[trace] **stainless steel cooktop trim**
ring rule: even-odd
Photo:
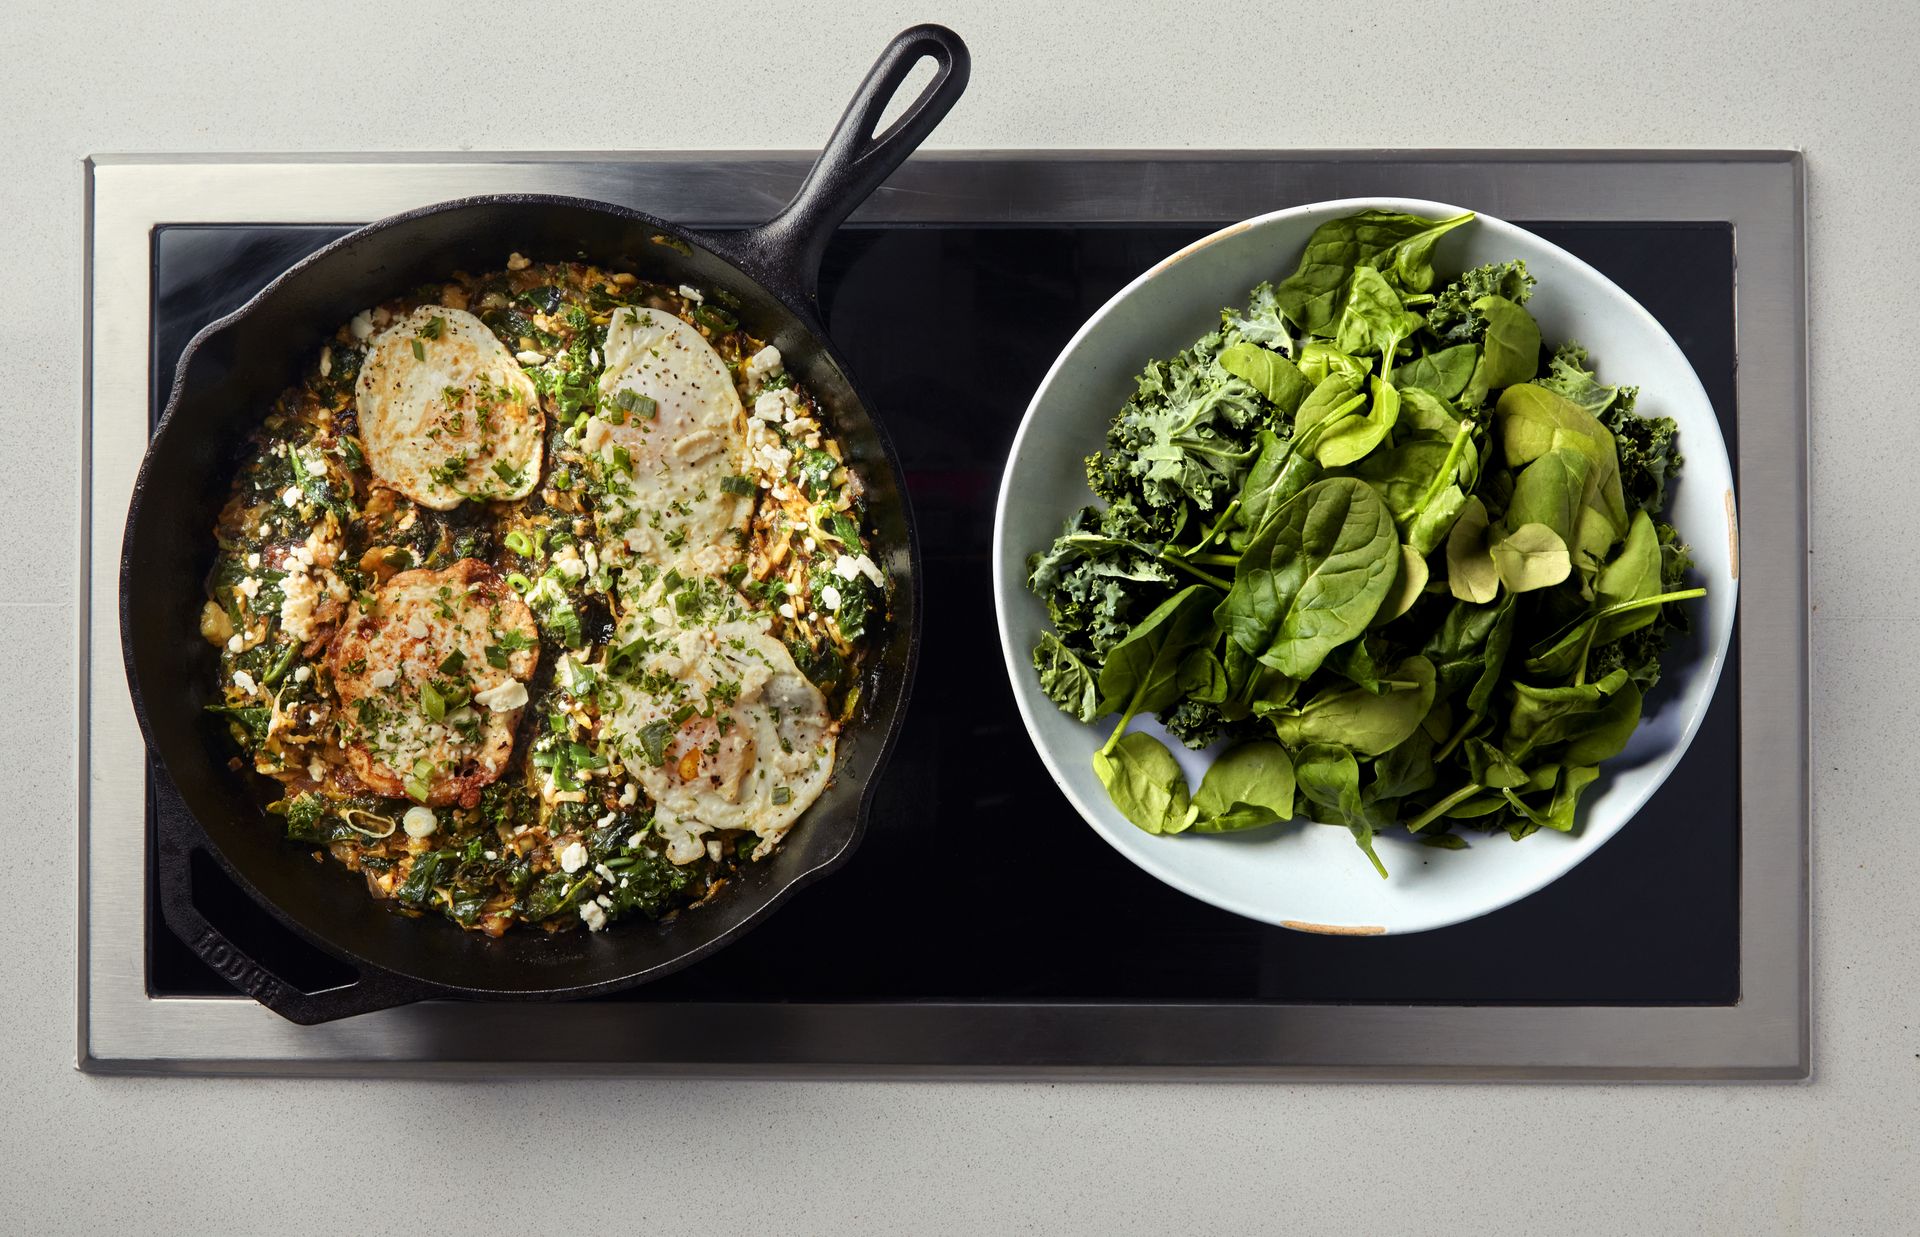
[[[149,386],[150,232],[158,223],[355,222],[461,194],[521,190],[597,197],[708,225],[764,220],[795,188],[811,156],[796,153],[103,155],[87,161],[81,587],[78,645],[79,877],[78,1067],[101,1073],[471,1076],[531,1075],[1546,1080],[1804,1079],[1810,1072],[1808,910],[1809,779],[1804,161],[1791,151],[1337,151],[1333,152],[947,152],[916,157],[854,219],[871,223],[1214,222],[1311,200],[1384,193],[1472,203],[1495,215],[1528,219],[1730,221],[1738,257],[1739,473],[1744,491],[1742,691],[1770,705],[1742,715],[1741,998],[1737,1005],[1659,1007],[1124,1004],[696,1005],[419,1005],[307,1029],[284,1022],[246,998],[151,999],[145,989],[142,748],[120,667],[116,568],[125,507],[145,439]]]

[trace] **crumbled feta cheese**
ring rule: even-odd
[[[704,296],[696,289],[683,283],[678,290],[682,297],[697,304],[704,303]]]
[[[229,652],[236,653],[243,651],[245,644],[245,637],[240,633],[234,633],[228,640],[226,646]]]
[[[520,350],[515,353],[515,359],[524,366],[529,365],[539,365],[544,363],[547,359],[545,355],[536,351],[528,350]]]
[[[498,856],[497,852],[493,850],[485,850],[483,853],[484,858],[489,861],[497,860]]]
[[[232,681],[235,686],[250,694],[257,690],[256,682],[246,670],[235,670],[232,676]]]
[[[722,852],[721,842],[717,839],[709,839],[706,845],[707,854],[710,860],[716,862],[720,860]]]
[[[281,501],[286,507],[291,508],[297,506],[302,496],[302,492],[298,486],[290,486],[281,494]]]
[[[842,598],[838,589],[832,585],[825,585],[821,591],[820,598],[822,603],[828,610],[837,612],[841,606]]]
[[[246,562],[248,568],[256,570],[260,567],[261,558],[258,552],[250,552],[247,557]]]
[[[643,845],[644,837],[643,833],[637,831],[628,838],[628,847],[631,849],[638,849]]]
[[[373,334],[372,312],[363,310],[352,318],[349,325],[349,332],[354,340],[363,342]]]
[[[579,916],[590,932],[598,932],[604,930],[608,921],[605,911],[598,903],[589,901],[581,904],[579,911]]]
[[[878,568],[866,554],[852,556],[841,554],[836,559],[833,569],[833,574],[845,580],[852,580],[857,575],[864,575],[876,587],[883,584],[883,578]]]
[[[407,629],[409,636],[419,639],[429,636],[430,629],[424,617],[415,613],[410,619]]]
[[[408,837],[418,839],[430,836],[437,830],[437,817],[431,809],[417,805],[409,808],[403,817],[402,826]]]
[[[310,780],[317,782],[323,781],[325,774],[325,766],[318,756],[311,757],[307,769]]]
[[[475,694],[474,701],[486,707],[490,712],[499,713],[509,712],[525,705],[529,698],[524,683],[516,679],[508,679],[503,683]]]
[[[610,811],[595,820],[595,828],[602,829],[613,823],[617,818],[617,813]]]
[[[762,421],[779,422],[792,419],[793,409],[799,406],[799,397],[792,387],[763,392],[755,399],[754,416]]]
[[[392,686],[397,678],[397,671],[391,668],[383,668],[374,671],[370,677],[370,683],[376,690],[383,690]]]
[[[322,378],[330,377],[332,366],[332,355],[330,347],[323,347],[319,362],[318,372]]]
[[[289,573],[282,581],[283,597],[279,611],[283,631],[296,640],[304,642],[313,638],[313,621],[316,607],[320,599],[319,589],[315,580],[310,575]]]
[[[781,616],[790,620],[797,617],[797,613],[794,606],[790,603],[783,603],[778,607],[778,611]]]
[[[612,438],[612,424],[601,418],[596,416],[588,418],[580,444],[587,453],[598,453]]]
[[[582,843],[576,840],[569,843],[562,849],[558,857],[558,861],[563,872],[570,876],[588,863],[588,852]]]
[[[588,567],[573,546],[565,546],[555,553],[552,558],[552,566],[562,574],[575,581],[584,579],[589,572]]]
[[[292,674],[293,680],[297,683],[304,683],[308,681],[312,674],[311,666],[306,665],[301,665],[294,670]]]
[[[629,782],[622,790],[617,802],[622,806],[633,806],[637,800],[637,786]]]
[[[236,587],[236,591],[241,595],[252,601],[257,595],[260,587],[260,581],[252,577],[244,577]]]
[[[615,874],[603,863],[597,863],[594,867],[594,873],[609,883],[614,882],[616,878]]]
[[[599,905],[604,908],[611,908],[611,899],[609,895],[601,894],[593,900]]]
[[[768,345],[749,358],[747,365],[747,375],[750,385],[755,385],[766,377],[782,372],[783,358],[776,346]]]
[[[817,544],[816,539],[810,535],[804,538],[803,544],[806,551],[810,553],[814,552],[817,548]]]
[[[307,714],[307,724],[310,726],[318,726],[321,720],[321,714],[316,710],[310,710]]]

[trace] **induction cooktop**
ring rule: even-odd
[[[1804,690],[1804,642],[1781,617],[1804,619],[1803,570],[1791,562],[1773,600],[1752,548],[1758,521],[1804,530],[1802,401],[1750,380],[1764,328],[1781,327],[1788,376],[1805,355],[1800,326],[1763,309],[1799,294],[1797,162],[1790,158],[1624,156],[1608,177],[1586,156],[1193,157],[919,158],[832,243],[820,285],[827,327],[898,445],[926,559],[922,666],[900,745],[878,788],[866,841],[844,869],[800,893],[764,926],[699,965],[637,990],[570,1007],[423,1006],[368,1015],[328,1028],[292,1028],[253,1006],[161,922],[149,792],[113,802],[116,888],[146,893],[116,936],[138,949],[115,957],[118,1009],[218,1014],[234,1023],[232,1047],[151,1053],[145,1068],[374,1071],[414,1061],[451,1069],[533,1070],[551,1059],[493,1036],[446,1034],[435,1018],[598,1028],[570,1065],[597,1070],[724,1072],[1282,1072],[1518,1076],[1804,1073],[1805,781],[1795,799],[1755,798],[1755,781],[1804,770],[1804,724],[1769,749],[1778,702]],[[1510,908],[1440,932],[1369,939],[1306,935],[1252,922],[1185,897],[1130,865],[1077,818],[1027,742],[997,651],[987,562],[994,495],[1016,425],[1045,369],[1076,328],[1113,293],[1166,254],[1240,216],[1305,200],[1387,191],[1481,206],[1557,242],[1613,278],[1668,328],[1702,378],[1737,463],[1744,519],[1743,622],[1709,715],[1675,774],[1617,837],[1561,880]],[[365,181],[358,197],[336,190],[338,215],[201,203],[172,218],[154,201],[139,268],[145,325],[142,414],[94,389],[95,555],[117,544],[120,509],[99,502],[104,458],[135,462],[186,340],[305,254],[393,205],[383,192],[453,197],[469,177],[543,175],[692,223],[723,227],[753,218],[742,185],[776,205],[793,160],[684,156],[658,162],[342,163],[334,171]],[[196,903],[286,981],[313,990],[352,980],[352,968],[288,935],[208,862],[193,871]],[[107,207],[181,175],[182,165],[112,162],[94,168],[93,350],[100,375],[104,299],[131,300],[133,289],[101,286],[103,248],[134,256],[133,237],[100,234]],[[266,203],[292,165],[222,164],[223,180]],[[96,736],[88,870],[103,866],[101,747]],[[95,1069],[132,1063],[106,1048],[83,1007],[82,1060]],[[1759,286],[1753,250],[1765,223],[1786,252]],[[1755,635],[1786,640],[1788,663],[1753,675]],[[116,791],[144,780],[136,735],[110,779]],[[1798,923],[1798,952],[1756,953],[1784,918]],[[123,698],[115,637],[95,673]],[[1764,997],[1769,1027],[1733,1035]],[[1786,491],[1758,489],[1755,468],[1793,479]],[[710,1032],[745,1020],[774,1040]],[[84,924],[90,954],[106,943],[97,914]],[[1762,203],[1787,218],[1752,220]],[[1495,1037],[1463,1051],[1462,1034]]]

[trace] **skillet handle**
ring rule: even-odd
[[[926,23],[901,32],[888,46],[870,70],[793,200],[769,223],[725,239],[724,245],[758,267],[763,281],[788,298],[814,306],[822,258],[835,229],[896,170],[949,113],[965,89],[970,71],[970,53],[961,38],[947,27]],[[879,121],[910,71],[927,56],[937,63],[934,78],[883,133],[874,133]]]
[[[199,958],[241,992],[287,1020],[302,1025],[313,1025],[420,1000],[423,994],[399,977],[360,966],[356,982],[310,994],[275,975],[213,925],[193,903],[192,851],[203,848],[192,836],[199,831],[167,775],[156,766],[150,766],[159,853],[157,881],[163,919],[169,927]]]

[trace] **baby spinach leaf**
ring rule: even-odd
[[[1152,736],[1138,731],[1125,734],[1112,747],[1095,752],[1093,766],[1116,808],[1135,826],[1151,834],[1178,833],[1191,823],[1188,788],[1178,762],[1164,744]]]
[[[1224,665],[1228,682],[1228,696],[1222,707],[1222,712],[1229,720],[1240,721],[1251,715],[1256,707],[1280,707],[1292,701],[1300,682],[1259,661],[1256,655],[1244,650],[1229,638],[1225,643]]]
[[[1504,612],[1511,612],[1512,602],[1509,594],[1496,605],[1475,604],[1457,600],[1423,648],[1423,653],[1435,667],[1439,696],[1445,698],[1478,682],[1487,669]]]
[[[1520,681],[1513,682],[1513,700],[1507,722],[1505,749],[1515,760],[1525,760],[1530,753],[1578,737],[1594,727],[1608,707],[1609,698],[1629,685],[1627,674],[1621,669],[1594,683],[1540,688]]]
[[[1428,353],[1392,370],[1390,379],[1397,387],[1422,389],[1441,399],[1451,400],[1461,395],[1469,385],[1478,361],[1479,349],[1474,343],[1463,343]]]
[[[1420,386],[1406,384],[1400,381],[1401,370],[1395,370],[1394,383],[1401,396],[1400,423],[1412,430],[1449,443],[1458,431],[1460,419],[1456,409],[1444,398]]]
[[[1099,716],[1100,693],[1095,673],[1052,632],[1044,632],[1031,658],[1039,674],[1042,689],[1056,705],[1082,722],[1091,722]]]
[[[1348,284],[1334,332],[1335,345],[1352,356],[1375,352],[1383,358],[1382,373],[1388,368],[1398,346],[1423,324],[1420,316],[1405,309],[1398,294],[1377,270],[1363,266],[1355,269]]]
[[[1494,540],[1491,547],[1491,555],[1501,583],[1512,592],[1520,593],[1553,586],[1565,580],[1571,572],[1571,559],[1566,544],[1552,528],[1542,523],[1527,523]]]
[[[1467,494],[1456,484],[1447,484],[1434,493],[1419,509],[1407,530],[1407,543],[1423,557],[1429,554],[1447,540],[1468,502]]]
[[[1598,777],[1598,769],[1592,766],[1570,766],[1560,770],[1549,806],[1544,812],[1529,805],[1513,789],[1502,792],[1507,801],[1534,827],[1547,827],[1563,832],[1571,832],[1574,826],[1577,803],[1581,793]],[[1523,830],[1515,835],[1522,836],[1532,830]]]
[[[1397,422],[1400,404],[1399,392],[1389,384],[1376,377],[1370,379],[1371,403],[1365,415],[1335,413],[1321,434],[1315,452],[1316,460],[1325,467],[1340,467],[1352,464],[1366,456],[1386,438]]]
[[[1314,743],[1299,749],[1294,756],[1295,789],[1314,806],[1316,818],[1347,826],[1360,848],[1384,880],[1387,870],[1374,851],[1374,821],[1360,792],[1358,764],[1352,752],[1340,745]]]
[[[1571,448],[1586,456],[1592,465],[1587,484],[1586,504],[1604,515],[1617,537],[1625,535],[1628,521],[1613,436],[1600,422],[1560,395],[1530,383],[1509,387],[1499,399],[1495,412],[1507,466],[1517,469],[1556,449]]]
[[[1489,519],[1485,505],[1477,495],[1466,499],[1448,535],[1446,552],[1449,590],[1458,601],[1481,604],[1494,600],[1499,588],[1499,571],[1492,557],[1488,541]]]
[[[1537,372],[1541,339],[1538,327],[1531,315],[1512,300],[1497,295],[1488,295],[1474,302],[1472,309],[1488,323],[1480,356],[1462,397],[1468,405],[1482,404],[1489,392],[1530,380]]]
[[[1406,657],[1383,681],[1388,690],[1378,695],[1361,686],[1327,688],[1298,709],[1269,710],[1266,715],[1279,739],[1290,747],[1316,743],[1336,743],[1364,755],[1378,755],[1396,748],[1418,728],[1434,702],[1435,669],[1422,655]]]
[[[1302,346],[1298,355],[1298,367],[1309,382],[1317,385],[1333,374],[1343,374],[1352,379],[1356,389],[1363,384],[1369,373],[1369,364],[1342,351],[1332,343],[1321,341],[1310,341]]]
[[[1377,758],[1373,763],[1373,780],[1367,789],[1376,803],[1418,793],[1430,788],[1437,781],[1433,757],[1434,739],[1423,724],[1397,746]]]
[[[1479,738],[1467,738],[1463,744],[1469,764],[1470,775],[1473,781],[1481,786],[1497,789],[1524,786],[1528,780],[1528,774],[1506,753]]]
[[[1335,423],[1359,412],[1366,404],[1364,375],[1357,376],[1342,370],[1334,370],[1320,380],[1302,402],[1295,415],[1295,433],[1300,434],[1315,427],[1321,422]]]
[[[1304,679],[1315,671],[1328,652],[1363,632],[1390,590],[1397,571],[1399,544],[1387,506],[1367,483],[1353,478],[1331,478],[1316,482],[1279,510],[1241,556],[1233,586],[1214,618],[1244,650],[1293,678]]]
[[[1313,458],[1311,447],[1319,432],[1315,428],[1291,439],[1280,439],[1271,430],[1262,430],[1259,436],[1260,450],[1241,493],[1241,504],[1237,513],[1238,527],[1230,539],[1231,544],[1242,550],[1273,514],[1313,482],[1321,478],[1323,471]]]
[[[1204,703],[1219,704],[1227,699],[1229,687],[1224,667],[1211,648],[1205,646],[1193,649],[1181,664],[1178,682],[1180,694],[1184,697]]]
[[[1552,530],[1564,546],[1574,543],[1592,468],[1591,459],[1577,450],[1558,448],[1544,454],[1519,471],[1503,522],[1510,531],[1527,524],[1540,524]]]
[[[1639,723],[1643,700],[1638,686],[1628,679],[1607,697],[1606,705],[1594,715],[1585,731],[1573,736],[1562,753],[1563,762],[1574,765],[1597,765],[1616,756],[1623,750]]]
[[[1409,611],[1422,594],[1429,579],[1429,568],[1424,558],[1409,546],[1401,545],[1400,550],[1400,569],[1393,588],[1376,614],[1372,626],[1378,626],[1400,617]]]
[[[1232,748],[1213,761],[1191,801],[1198,816],[1192,828],[1197,832],[1224,832],[1261,826],[1292,818],[1295,783],[1292,763],[1281,745],[1267,741],[1254,741]]]
[[[1430,220],[1398,212],[1370,210],[1352,216],[1329,220],[1317,227],[1309,239],[1297,270],[1276,288],[1276,299],[1289,321],[1310,334],[1328,337],[1355,268],[1364,265],[1388,272],[1408,291],[1423,292],[1432,284],[1431,251],[1440,236],[1472,219],[1471,213],[1447,220]]]
[[[1659,539],[1651,518],[1643,509],[1635,512],[1619,554],[1599,572],[1594,582],[1595,606],[1605,609],[1656,596],[1663,591],[1663,560]],[[1657,607],[1641,606],[1615,614],[1599,626],[1596,642],[1605,643],[1655,622],[1659,612]]]
[[[1212,634],[1211,613],[1220,602],[1221,594],[1206,585],[1193,585],[1179,592],[1155,609],[1110,650],[1098,675],[1101,714],[1124,710],[1121,729],[1132,716],[1168,708],[1180,697],[1179,672],[1188,652]]]
[[[1292,416],[1311,389],[1311,385],[1290,360],[1266,348],[1249,343],[1240,343],[1222,350],[1216,359],[1223,370],[1248,382],[1286,416]]]

